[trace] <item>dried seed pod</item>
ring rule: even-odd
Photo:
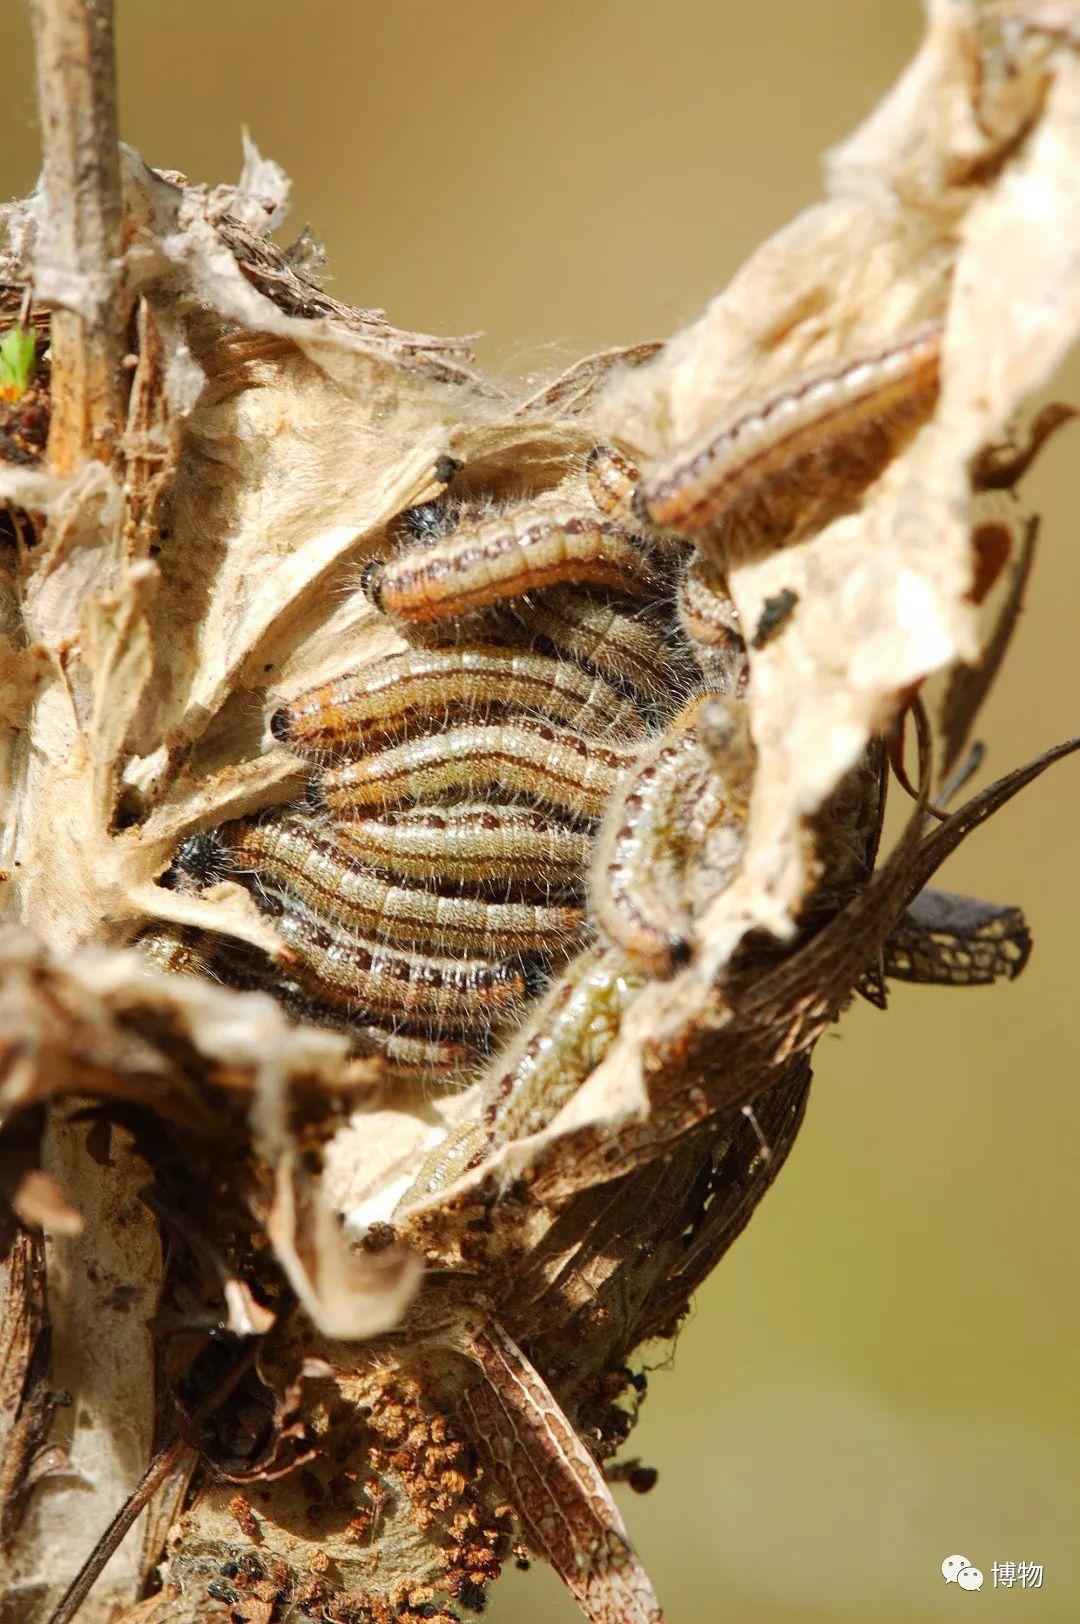
[[[634,597],[651,597],[660,590],[660,581],[643,541],[615,522],[585,514],[574,504],[525,504],[507,513],[469,520],[448,535],[423,548],[411,549],[394,559],[372,565],[365,574],[364,587],[381,611],[411,623],[453,617],[543,588],[565,583],[598,585]]]
[[[433,732],[452,718],[486,717],[517,711],[540,714],[590,732],[630,736],[642,730],[642,718],[637,708],[601,678],[544,655],[487,647],[469,647],[440,650],[411,649],[376,660],[296,698],[277,712],[270,723],[276,738],[306,755],[318,757],[360,754],[374,743]]]
[[[590,820],[601,816],[621,774],[633,765],[636,753],[628,747],[606,745],[550,723],[521,719],[502,726],[463,726],[383,750],[318,774],[309,785],[309,798],[315,807],[340,817],[412,802],[426,802],[443,796],[470,797],[493,789]]]
[[[299,900],[313,916],[333,922],[374,941],[406,946],[424,946],[446,953],[474,953],[499,958],[522,954],[555,954],[578,936],[584,910],[566,903],[493,902],[444,895],[429,889],[396,886],[359,864],[348,848],[337,840],[333,827],[317,827],[298,816],[240,824],[221,831],[235,872],[249,874],[257,885],[284,890]]]
[[[413,808],[387,812],[378,817],[338,823],[334,828],[338,843],[358,860],[379,871],[437,886],[452,886],[480,890],[505,889],[509,882],[534,894],[580,886],[589,859],[591,836],[553,821],[551,816],[527,807],[476,803],[444,808]]]
[[[869,424],[884,431],[888,451],[896,450],[902,436],[931,411],[938,389],[941,329],[931,325],[890,344],[855,356],[831,368],[815,371],[749,408],[740,408],[729,420],[674,457],[638,486],[632,508],[641,521],[687,533],[699,532],[767,484],[781,481],[808,455],[857,436]],[[879,455],[866,477],[874,477],[882,460]]]

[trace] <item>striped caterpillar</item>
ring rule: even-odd
[[[645,478],[623,452],[601,446],[557,488],[500,511],[447,496],[402,515],[404,550],[367,568],[363,589],[408,639],[467,618],[468,642],[410,646],[357,667],[283,705],[270,719],[273,736],[309,763],[308,809],[284,808],[195,837],[179,851],[169,882],[192,887],[225,877],[244,885],[273,922],[282,950],[275,962],[183,932],[157,931],[147,945],[154,961],[273,989],[292,1014],[348,1030],[359,1052],[379,1054],[390,1076],[442,1082],[466,1076],[490,1054],[482,1121],[473,1128],[469,1151],[542,1125],[612,1041],[629,1002],[649,979],[671,975],[694,951],[694,920],[736,869],[741,851],[753,754],[745,744],[746,645],[716,560],[689,553],[677,537],[799,479],[807,460],[869,434],[895,447],[898,428],[924,411],[936,385],[937,333],[930,332],[799,382]],[[525,1002],[562,970],[523,1026]]]
[[[560,499],[524,505],[505,514],[465,519],[447,534],[428,545],[415,546],[392,560],[369,567],[363,583],[377,609],[412,624],[451,618],[537,590],[568,583],[600,587],[643,600],[657,597],[662,583],[646,545],[617,521],[583,510],[583,504]]]
[[[814,371],[753,406],[740,409],[638,484],[629,507],[640,523],[693,535],[744,509],[750,519],[750,528],[775,545],[807,502],[818,524],[825,505],[860,494],[932,410],[938,391],[941,329],[930,325],[895,342],[858,354],[835,367]]]
[[[509,721],[451,728],[326,769],[311,781],[310,801],[316,809],[341,817],[416,801],[464,798],[479,789],[488,792],[501,789],[512,795],[534,800],[564,815],[593,819],[600,817],[622,774],[631,768],[637,756],[632,746],[609,745],[538,719],[519,717]]]
[[[337,825],[337,841],[359,861],[374,871],[429,885],[436,878],[448,887],[475,893],[504,893],[511,884],[528,897],[577,888],[591,853],[591,837],[587,832],[554,822],[548,813],[519,805],[473,802],[454,807],[403,808]]]
[[[257,962],[245,949],[154,943],[154,959],[275,991],[292,1014],[349,1030],[359,1053],[378,1053],[388,1076],[431,1082],[465,1078],[520,1021],[522,1002],[588,940],[585,896],[596,825],[637,754],[657,709],[671,708],[687,679],[685,664],[672,656],[671,620],[641,615],[614,599],[578,597],[564,586],[541,595],[534,620],[508,599],[464,646],[409,649],[383,656],[285,704],[271,718],[271,732],[311,764],[307,811],[286,808],[219,828],[184,843],[170,882],[190,886],[227,878],[243,885],[274,922],[283,950],[277,963]]]
[[[643,722],[640,710],[601,677],[543,654],[460,646],[450,651],[409,650],[388,656],[311,691],[273,715],[270,728],[277,738],[307,756],[360,755],[369,745],[429,732],[434,719],[451,720],[523,712],[618,737],[641,734]]]
[[[727,882],[741,854],[747,813],[746,791],[751,759],[743,712],[715,698],[705,698],[690,705],[646,751],[623,781],[597,836],[591,896],[596,920],[603,933],[638,971],[666,978],[693,955],[693,911],[684,873],[693,864],[699,879],[707,865],[713,895]],[[722,843],[726,860],[719,866],[706,855]]]
[[[495,901],[464,895],[450,895],[428,888],[398,884],[361,863],[332,824],[324,827],[296,814],[228,826],[217,834],[223,870],[253,877],[257,886],[276,895],[293,898],[311,914],[358,936],[397,948],[418,949],[429,945],[441,953],[493,953],[505,958],[532,952],[555,953],[581,929],[583,909],[571,902]]]

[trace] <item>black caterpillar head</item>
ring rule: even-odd
[[[177,890],[201,889],[229,877],[230,866],[227,848],[219,833],[212,830],[188,836],[179,846],[170,866],[161,877],[159,884],[167,888]]]

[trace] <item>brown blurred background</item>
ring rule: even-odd
[[[1026,905],[1036,938],[1035,959],[1018,985],[985,991],[896,990],[887,1016],[860,1005],[820,1047],[808,1121],[789,1165],[755,1221],[702,1293],[669,1367],[657,1373],[632,1447],[661,1471],[652,1496],[625,1501],[631,1529],[675,1624],[953,1618],[1066,1620],[1080,1617],[1080,1455],[1077,1125],[1080,899],[1075,842],[1080,764],[1069,761],[1036,785],[953,860],[943,883]],[[505,374],[547,369],[591,348],[665,334],[693,316],[759,241],[817,195],[820,155],[867,114],[903,65],[922,31],[917,0],[660,0],[342,4],[329,0],[119,0],[122,135],[152,162],[209,182],[236,178],[242,125],[295,179],[294,228],[307,221],[327,247],[337,295],[386,308],[396,323],[448,334],[484,330],[479,362]],[[1048,513],[1029,607],[983,728],[1000,772],[1075,730],[1080,429],[1055,441],[1029,485]],[[0,194],[31,185],[38,164],[28,23],[21,0],[6,0]],[[509,1574],[492,1602],[492,1624],[577,1617],[548,1573]],[[1041,1591],[991,1590],[992,1562],[1044,1563]],[[940,1563],[963,1552],[987,1577],[978,1600],[943,1584]],[[1058,390],[1080,401],[1080,368]]]

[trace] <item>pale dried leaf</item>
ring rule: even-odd
[[[462,1400],[477,1450],[515,1505],[529,1544],[556,1570],[593,1624],[662,1624],[663,1616],[653,1588],[631,1545],[624,1524],[604,1477],[541,1377],[502,1328],[491,1322],[471,1338],[468,1351],[482,1371],[483,1381],[467,1389]]]
[[[349,1340],[374,1336],[396,1327],[419,1284],[423,1266],[420,1258],[398,1246],[376,1253],[364,1253],[343,1236],[341,1217],[332,1209],[320,1187],[311,1193],[305,1209],[298,1208],[295,1170],[287,1156],[282,1156],[277,1165],[275,1198],[266,1229],[288,1279],[315,1326],[327,1336]]]

